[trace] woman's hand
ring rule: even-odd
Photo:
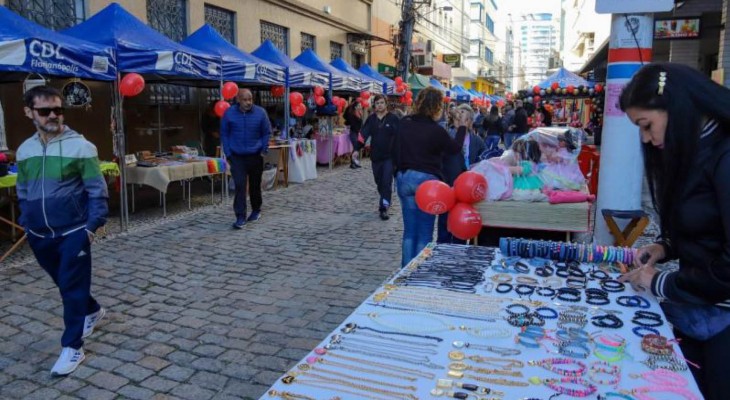
[[[641,292],[646,290],[650,288],[653,278],[657,271],[653,266],[644,266],[637,269],[631,271],[625,274],[617,279],[621,282],[629,282],[634,290]]]
[[[666,256],[665,247],[659,244],[656,243],[641,247],[637,252],[636,256],[633,262],[634,266],[638,268],[645,267],[652,267],[660,260],[664,259]]]

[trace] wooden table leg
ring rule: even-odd
[[[27,237],[26,235],[23,235],[9,250],[0,257],[0,263],[1,263],[8,257],[13,253],[19,249],[22,244],[26,241]]]

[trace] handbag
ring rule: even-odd
[[[730,326],[730,310],[712,305],[706,305],[685,303],[681,303],[670,301],[665,301],[660,304],[667,319],[675,328],[687,336],[700,341],[705,341],[720,333]]]

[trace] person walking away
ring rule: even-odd
[[[379,215],[382,220],[389,220],[388,211],[392,201],[393,171],[393,145],[399,122],[398,117],[387,111],[387,102],[383,95],[378,94],[373,97],[373,104],[375,112],[368,117],[363,125],[362,136],[366,143],[369,137],[371,141],[371,150],[370,154],[374,178],[380,196],[379,205]],[[359,148],[365,145],[358,143]]]
[[[638,249],[635,266],[639,267],[623,275],[619,280],[630,283],[636,290],[649,292],[656,297],[664,299],[661,304],[667,319],[671,323],[684,357],[692,362],[690,368],[704,397],[709,400],[727,399],[730,392],[730,382],[727,361],[730,357],[730,90],[716,83],[699,71],[684,65],[672,63],[653,63],[641,68],[624,89],[619,99],[619,105],[633,123],[638,125],[643,150],[645,171],[653,204],[659,215],[660,235],[656,242]],[[654,264],[677,259],[679,263],[679,269],[658,271]]]
[[[235,186],[234,209],[236,220],[233,224],[233,229],[242,229],[247,222],[254,222],[261,218],[262,197],[261,186],[264,162],[263,156],[267,154],[271,127],[266,111],[261,107],[253,104],[253,95],[249,89],[240,89],[237,95],[237,105],[229,108],[225,113],[221,121],[221,140],[226,157],[229,161]],[[246,188],[248,182],[252,213],[246,218]]]
[[[419,91],[415,103],[415,113],[402,119],[396,136],[395,163],[397,172],[396,179],[396,188],[401,204],[404,227],[402,246],[402,266],[408,264],[433,238],[435,217],[420,210],[416,204],[415,195],[420,184],[428,180],[443,180],[442,169],[442,153],[457,154],[461,151],[468,128],[472,125],[473,119],[459,118],[456,122],[457,131],[454,139],[438,124],[443,112],[443,93],[431,86]]]
[[[503,119],[500,115],[499,108],[496,106],[492,106],[488,114],[483,121],[482,130],[485,135],[487,148],[496,148],[501,140],[503,140],[504,133],[503,124]]]
[[[359,101],[355,100],[348,106],[345,112],[345,123],[349,128],[349,136],[353,147],[353,151],[351,155],[351,161],[350,168],[355,169],[361,168],[359,157],[359,142],[363,121],[363,111],[362,106]]]
[[[464,172],[469,170],[470,166],[478,162],[480,156],[486,149],[485,143],[471,126],[467,128],[468,133],[465,137],[461,152],[454,154],[444,153],[442,161],[442,173],[444,182],[453,187],[454,182],[459,175]],[[454,238],[447,228],[448,213],[438,215],[438,230],[437,243],[458,243],[463,244],[467,242]],[[460,119],[471,120],[473,111],[468,105],[462,104],[456,108],[456,113],[455,122]],[[455,127],[448,130],[450,137],[455,138],[457,130]]]
[[[108,212],[108,194],[106,182],[100,171],[96,147],[81,135],[64,124],[64,110],[62,94],[57,89],[47,86],[38,86],[27,91],[24,96],[24,111],[26,116],[33,121],[37,131],[18,148],[17,155],[18,171],[16,188],[21,211],[20,223],[25,230],[29,244],[39,264],[50,276],[58,288],[63,302],[63,317],[65,329],[61,338],[62,352],[51,370],[51,376],[63,376],[72,373],[84,359],[83,339],[92,334],[96,325],[104,317],[105,311],[90,294],[92,261],[91,246],[97,229],[105,225]]]
[[[523,106],[523,102],[520,100],[515,101],[515,112],[513,120],[508,133],[505,133],[505,148],[507,149],[511,148],[513,141],[522,135],[528,133],[529,129],[528,124],[528,114],[526,110]]]

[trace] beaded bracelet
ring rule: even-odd
[[[518,261],[514,266],[513,269],[519,273],[526,274],[530,273],[530,266],[526,263],[522,261]]]
[[[642,337],[641,346],[642,350],[649,354],[660,355],[669,355],[674,352],[673,347],[666,337],[659,335],[652,334],[648,334]]]
[[[530,348],[539,348],[540,345],[539,341],[541,338],[532,335],[524,334],[524,332],[520,332],[515,338],[515,342]]]
[[[536,268],[535,273],[537,276],[544,277],[549,277],[553,275],[555,271],[553,267],[546,265],[541,267]]]
[[[529,285],[534,286],[538,286],[539,282],[536,278],[528,276],[519,276],[515,279],[517,283]]]
[[[688,380],[683,376],[675,372],[664,369],[656,369],[658,370],[648,371],[638,374],[630,374],[631,378],[636,378],[640,377],[651,383],[658,384],[656,385],[675,386],[686,387],[688,384]]]
[[[594,296],[590,296],[586,299],[586,303],[592,305],[598,306],[602,306],[610,304],[610,301],[608,297]]]
[[[579,290],[571,288],[559,288],[558,291],[557,298],[564,301],[571,302],[579,302],[581,299],[581,294]]]
[[[545,385],[557,392],[561,394],[565,394],[569,396],[578,397],[586,397],[591,395],[597,391],[597,387],[591,383],[583,379],[570,377],[566,377],[559,379],[548,379],[544,380]],[[585,387],[585,389],[577,389],[560,386],[559,383],[567,383],[575,385],[580,385]]]
[[[496,288],[495,290],[496,292],[501,294],[508,293],[511,291],[512,291],[513,287],[511,284],[507,283],[499,283]]]
[[[590,368],[589,377],[590,380],[597,384],[604,385],[618,385],[620,381],[621,377],[621,371],[619,366],[615,365],[611,365],[604,361],[598,361],[591,364]],[[607,374],[611,376],[611,378],[607,380],[603,380],[596,377],[600,374]]]
[[[621,292],[625,290],[625,286],[623,283],[616,280],[611,279],[607,279],[600,282],[600,284],[601,288],[609,292]]]
[[[666,392],[673,393],[679,395],[683,397],[687,400],[700,400],[701,398],[696,395],[689,390],[688,389],[676,386],[652,386],[648,387],[643,387],[637,388],[632,390],[632,394],[639,400],[652,400],[653,397],[648,396],[644,393],[653,392]]]
[[[544,319],[554,319],[558,317],[558,312],[555,310],[551,308],[547,307],[540,307],[536,309],[535,309],[534,313]],[[548,315],[544,315],[547,311]]]
[[[687,365],[685,363],[681,362],[673,355],[668,356],[660,355],[652,355],[646,360],[642,362],[653,370],[661,369],[665,369],[676,372],[680,371],[684,371],[688,369]]]
[[[627,307],[636,307],[646,309],[650,308],[651,306],[648,300],[640,296],[636,295],[630,296],[619,296],[616,301],[616,303],[622,306]]]
[[[609,279],[609,276],[605,271],[601,270],[593,269],[589,274],[590,277],[597,280],[601,281],[604,280]]]
[[[521,296],[530,296],[535,292],[535,288],[536,287],[525,284],[518,284],[515,289],[515,293],[516,293]]]
[[[578,328],[569,328],[565,329],[560,329],[556,331],[556,336],[559,340],[564,341],[577,341],[586,342],[590,341],[590,336],[585,330]]]
[[[510,316],[518,316],[527,315],[530,311],[529,307],[526,306],[522,304],[518,304],[514,303],[516,304],[511,304],[506,307],[505,310]],[[520,310],[521,311],[515,311],[512,309],[516,308]]]
[[[623,352],[615,352],[615,355],[611,356],[608,356],[603,353],[597,348],[596,350],[595,348],[593,354],[598,358],[603,361],[608,362],[617,362],[621,360],[626,356]]]
[[[659,335],[660,333],[659,331],[653,328],[644,326],[637,326],[632,329],[632,332],[636,335],[640,337],[642,337],[648,334],[654,334]]]
[[[557,374],[567,377],[578,377],[583,375],[587,368],[585,364],[579,361],[567,358],[551,358],[537,361],[529,361],[527,365],[535,366],[539,366]],[[578,367],[573,369],[567,368],[560,368],[561,365],[566,366],[570,365]]]
[[[569,341],[571,342],[562,342],[558,345],[558,349],[559,353],[568,357],[586,359],[591,352],[589,348],[582,342]],[[571,349],[577,349],[581,351],[575,351]]]
[[[552,288],[548,287],[540,287],[536,289],[537,294],[541,296],[547,297],[551,297],[555,296],[556,292],[556,290]]]
[[[557,276],[563,278],[568,278],[570,275],[567,267],[563,267],[565,268],[557,268],[555,274]]]
[[[490,277],[490,279],[496,283],[500,284],[501,283],[510,283],[512,280],[512,276],[503,273],[499,273]]]
[[[627,400],[635,400],[634,398],[626,394],[615,392],[608,392],[602,395],[598,394],[597,400],[609,400],[612,398],[617,398]]]
[[[613,314],[604,314],[606,315],[595,316],[591,318],[593,325],[599,327],[603,328],[616,329],[621,328],[624,324],[620,318]]]
[[[587,283],[585,279],[586,278],[580,278],[570,277],[566,279],[566,285],[571,288],[579,289],[583,289],[586,287]]]

